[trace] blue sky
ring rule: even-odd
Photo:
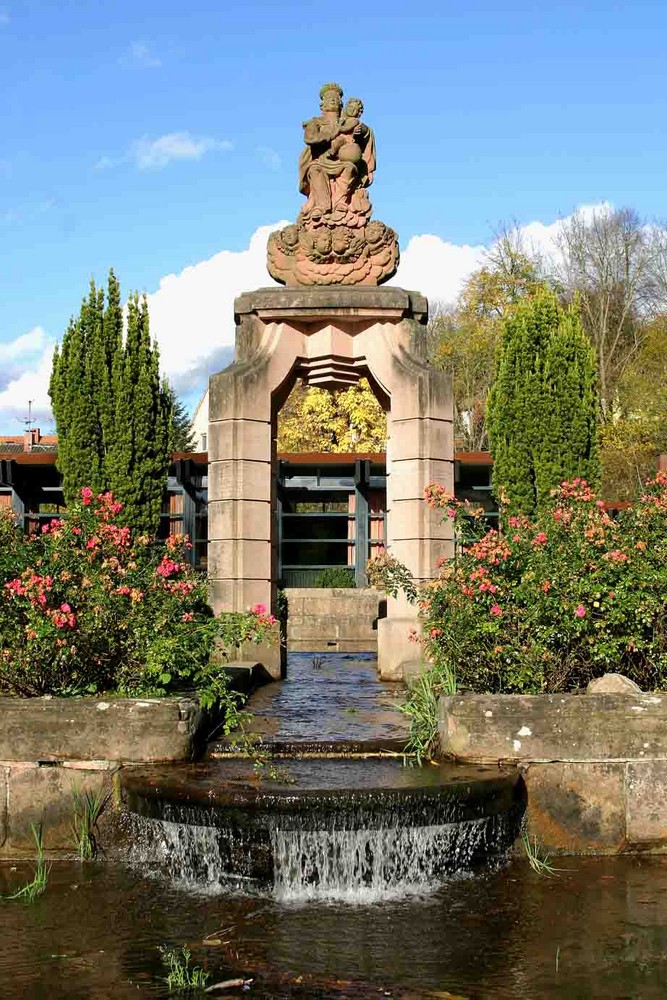
[[[101,279],[112,264],[125,288],[156,292],[162,279],[229,251],[218,263],[214,279],[222,285],[259,227],[296,216],[301,199],[296,189],[296,163],[301,146],[301,121],[317,112],[319,86],[327,80],[339,80],[348,95],[362,96],[378,145],[378,170],[371,195],[376,215],[397,229],[403,248],[413,236],[431,234],[454,247],[483,245],[500,220],[553,222],[581,204],[631,205],[648,218],[663,216],[667,130],[664,43],[667,32],[666,4],[582,0],[578,3],[478,2],[336,4],[127,0],[0,0],[0,263],[0,431],[17,433],[22,375],[36,370],[63,330],[93,275]],[[212,339],[218,323],[229,345],[229,304],[223,294],[218,303],[228,314],[210,318]],[[199,345],[195,377],[185,387],[191,396],[205,377],[206,351]],[[155,330],[169,354],[168,338],[189,341],[188,330]],[[24,379],[26,402],[33,383]]]

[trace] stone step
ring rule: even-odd
[[[266,740],[259,739],[252,746],[273,758],[310,758],[402,756],[406,753],[407,738],[374,738],[363,740],[353,739],[349,740],[283,739],[270,738]],[[206,758],[210,760],[221,759],[242,759],[251,755],[244,749],[241,741],[232,735],[218,740],[209,741]]]

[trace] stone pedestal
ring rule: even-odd
[[[311,288],[266,288],[244,294],[236,300],[236,360],[228,369],[211,377],[209,411],[209,569],[211,600],[215,610],[244,610],[260,602],[275,612],[277,551],[276,510],[276,418],[297,377],[325,389],[344,389],[366,375],[388,415],[387,466],[387,547],[421,582],[434,576],[437,559],[452,552],[452,527],[423,501],[424,487],[435,480],[453,490],[452,400],[449,378],[426,363],[427,302],[421,295],[398,288],[324,286]],[[381,677],[402,680],[404,663],[415,659],[415,648],[407,636],[417,625],[417,610],[403,601],[388,601],[388,616],[379,623],[378,658]],[[281,676],[281,651],[275,648],[264,665],[275,676]]]

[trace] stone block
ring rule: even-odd
[[[374,652],[377,647],[376,624],[382,595],[371,588],[290,588],[285,591],[288,604],[288,632],[290,648],[308,651],[318,651],[330,648],[356,652],[363,651]]]
[[[626,775],[626,808],[627,838],[631,846],[638,850],[644,849],[667,848],[667,760],[628,761]]]
[[[82,793],[88,791],[95,793],[103,789],[110,791],[109,772],[97,769],[93,770],[78,769],[74,771],[58,766],[41,766],[34,764],[16,765],[9,767],[8,790],[8,835],[5,847],[10,854],[34,856],[35,844],[30,825],[42,826],[44,846],[46,850],[61,851],[75,851],[75,846],[71,829],[74,811],[73,788],[77,788]]]
[[[392,543],[404,539],[422,539],[453,540],[453,527],[450,521],[443,518],[442,511],[432,509],[425,501],[412,499],[413,500],[395,500],[387,512],[387,524],[391,537]]]
[[[268,358],[261,354],[255,360],[241,364],[234,364],[224,371],[211,376],[209,380],[209,421],[213,423],[224,419],[255,420],[266,423],[271,422],[271,398],[268,386]]]
[[[290,618],[300,618],[304,610],[304,599],[301,595],[301,590],[286,588],[284,591],[285,598],[287,603],[288,614]]]
[[[213,609],[216,614],[227,611],[237,611],[244,612],[258,604],[263,604],[269,609],[271,605],[271,585],[269,579],[218,579],[212,578],[209,573],[209,599]]]
[[[452,393],[450,376],[444,372],[433,369],[422,359],[412,351],[405,350],[405,337],[401,338],[399,330],[392,346],[390,386],[392,420],[405,420],[417,418],[452,420]],[[409,330],[404,331],[409,338]]]
[[[416,581],[423,581],[437,577],[439,560],[449,559],[453,554],[453,543],[450,539],[424,538],[392,540],[394,536],[390,536],[389,552],[404,565],[408,568]]]
[[[266,501],[236,500],[225,500],[208,503],[208,541],[223,539],[227,540],[236,539],[271,540],[271,504]]]
[[[271,424],[265,421],[230,419],[209,422],[208,443],[209,462],[239,457],[252,461],[266,461],[271,456]]]
[[[178,698],[114,699],[107,701],[97,698],[0,698],[0,761],[57,761],[72,760],[87,761],[110,760],[119,762],[186,760],[191,759],[195,742],[204,720],[197,699]]]
[[[208,470],[208,489],[213,502],[229,500],[258,501],[272,503],[272,481],[271,462],[248,461],[240,459],[238,460],[226,460],[210,463]]]
[[[602,676],[591,680],[587,686],[586,691],[587,694],[630,694],[632,695],[641,694],[641,688],[633,681],[624,675],[617,673],[607,673]]]
[[[309,287],[266,287],[244,293],[235,300],[234,309],[237,321],[242,317],[255,314],[268,321],[278,321],[288,319],[312,321],[322,319],[359,316],[365,318],[369,315],[380,317],[385,314],[414,318],[420,323],[426,323],[428,307],[425,297],[419,293],[394,286],[325,285]]]
[[[546,850],[553,853],[618,853],[626,848],[625,792],[625,764],[616,762],[574,763],[555,762],[530,765],[524,772],[528,795],[528,820],[529,828]]]
[[[8,817],[7,816],[7,798],[8,768],[0,766],[0,849],[5,843],[7,836]]]
[[[410,616],[398,617],[392,615],[378,621],[377,639],[378,645],[378,671],[381,679],[391,681],[402,681],[404,677],[404,665],[413,661],[415,657],[416,646],[409,638],[410,632],[419,626],[414,611]]]
[[[236,539],[226,540],[217,539],[209,541],[208,550],[208,572],[211,579],[262,578],[271,579],[271,545],[269,540]]]
[[[442,697],[440,703],[440,739],[442,752],[470,761],[508,760],[519,761],[580,761],[667,758],[667,696],[643,694],[637,695],[564,695],[466,695]]]
[[[387,451],[391,461],[398,459],[409,458],[443,460],[453,455],[453,433],[451,420],[419,417],[399,420],[388,417],[388,428]]]
[[[387,501],[389,509],[393,508],[394,503],[399,500],[419,500],[424,503],[424,491],[426,486],[434,482],[445,484],[453,484],[453,461],[442,459],[424,459],[409,457],[401,460],[392,459],[388,468],[387,485]]]
[[[252,643],[244,644],[238,648],[238,660],[241,662],[245,661],[260,664],[273,680],[279,680],[285,676],[286,654],[285,648],[281,643],[279,625],[273,629],[272,641],[266,644],[256,644]]]

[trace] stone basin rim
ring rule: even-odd
[[[369,781],[365,786],[306,787],[263,780],[254,783],[247,777],[208,779],[206,775],[216,771],[206,765],[175,765],[169,768],[129,767],[122,770],[120,780],[123,796],[131,811],[145,811],[141,803],[152,803],[151,811],[159,802],[176,807],[204,808],[213,810],[246,809],[256,812],[284,812],[305,811],[318,807],[327,812],[344,812],[352,808],[371,809],[390,808],[394,805],[449,803],[472,807],[476,804],[490,808],[493,813],[522,795],[523,780],[520,771],[514,768],[461,767],[458,774],[438,783],[432,772],[425,771],[430,780],[410,785],[394,786]]]

